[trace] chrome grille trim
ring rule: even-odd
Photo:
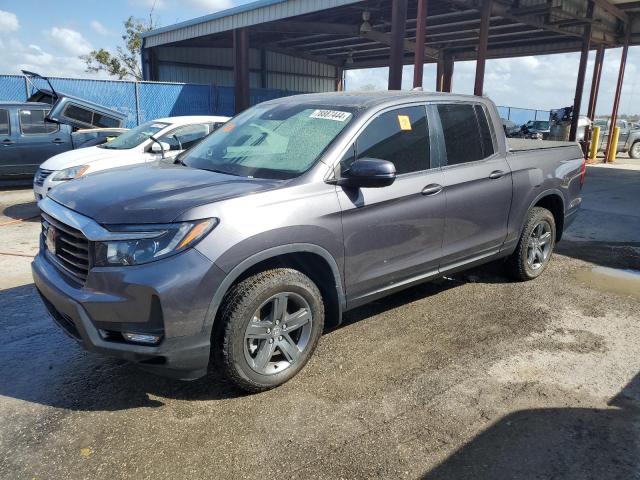
[[[52,170],[48,170],[39,168],[36,173],[34,177],[34,184],[38,186],[42,186],[44,182],[54,171]]]
[[[56,246],[56,254],[47,251],[48,257],[60,270],[67,274],[80,284],[85,284],[90,267],[89,242],[82,232],[67,225],[52,217],[43,211],[41,215],[42,233],[45,237],[47,229],[51,226],[55,228],[57,233]]]

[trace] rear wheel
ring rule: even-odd
[[[555,246],[556,230],[555,219],[550,211],[541,207],[534,207],[529,213],[516,250],[509,258],[506,263],[508,273],[517,280],[530,280],[539,276],[547,267],[552,255]]]
[[[629,154],[631,158],[636,159],[640,159],[640,141],[636,141],[631,147],[629,151]]]
[[[227,296],[221,310],[218,338],[214,344],[221,364],[228,378],[241,388],[251,392],[263,391],[281,385],[293,377],[303,368],[315,349],[323,329],[324,319],[324,308],[321,294],[317,287],[307,276],[296,270],[283,268],[266,271],[251,276],[234,286]]]

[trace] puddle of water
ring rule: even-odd
[[[627,296],[632,296],[640,299],[640,271],[632,270],[626,270],[603,267],[595,267],[589,270],[580,270],[575,276],[578,280],[586,283],[599,290],[615,293]]]

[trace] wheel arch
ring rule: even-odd
[[[542,193],[535,198],[531,203],[527,212],[529,212],[532,208],[537,207],[545,208],[551,212],[554,217],[556,228],[556,242],[561,240],[564,228],[565,206],[564,198],[561,192],[557,190],[550,190]]]
[[[325,302],[326,313],[325,326],[336,326],[340,324],[346,303],[341,275],[336,261],[328,251],[318,245],[303,243],[297,243],[269,248],[254,254],[242,261],[229,272],[215,293],[209,306],[205,320],[204,328],[210,335],[217,319],[219,309],[229,289],[237,282],[253,274],[270,268],[283,267],[293,268],[305,274],[318,286]]]

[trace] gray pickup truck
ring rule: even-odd
[[[182,379],[203,377],[211,363],[242,388],[256,392],[282,384],[301,370],[314,351],[325,326],[340,324],[343,312],[424,281],[502,258],[507,272],[517,280],[532,280],[546,270],[556,243],[579,210],[586,163],[578,143],[518,140],[508,145],[495,106],[487,98],[414,92],[310,94],[269,101],[245,111],[176,160],[99,172],[56,187],[42,202],[42,232],[39,252],[32,265],[34,282],[54,320],[87,350],[136,362],[143,368]]]
[[[122,127],[127,117],[120,112],[71,96],[48,90],[39,90],[25,102],[0,102],[0,184],[20,184],[31,183],[39,165],[51,157],[68,150],[82,148],[101,144],[125,131]]]
[[[617,152],[620,153],[628,153],[631,158],[636,159],[640,159],[640,129],[636,128],[635,125],[625,120],[617,120],[616,125],[620,130],[618,139]],[[605,119],[596,119],[593,125],[601,127],[599,150],[602,151],[606,150],[609,134],[609,120]]]

